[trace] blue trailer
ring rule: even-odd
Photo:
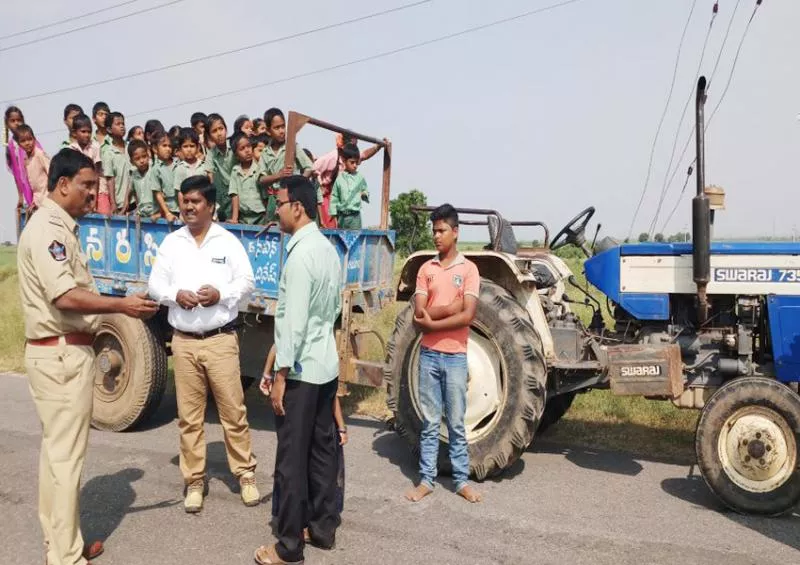
[[[369,329],[357,327],[352,314],[374,314],[393,300],[393,276],[395,233],[388,229],[388,215],[391,143],[344,129],[291,111],[287,132],[287,148],[294,148],[297,131],[308,123],[377,144],[383,149],[383,175],[380,226],[376,229],[323,231],[337,251],[342,265],[342,312],[337,332],[340,356],[340,386],[349,383],[380,386],[382,381],[382,364],[359,360],[360,339],[371,333]],[[157,409],[165,389],[168,375],[167,362],[171,332],[164,308],[153,318],[145,322],[117,314],[103,316],[94,346],[97,354],[93,424],[96,428],[114,431],[128,430],[142,422]],[[163,220],[151,221],[132,216],[105,216],[93,214],[79,220],[79,236],[100,294],[122,296],[147,290],[148,277],[158,257],[158,247],[170,232],[180,228]],[[250,259],[255,278],[255,290],[239,304],[241,366],[243,378],[259,379],[273,339],[273,317],[276,309],[281,271],[285,261],[288,239],[275,224],[264,226],[221,224],[240,239]],[[294,150],[287,150],[287,164],[294,161]]]

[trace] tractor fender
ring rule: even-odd
[[[487,279],[509,291],[523,308],[528,312],[531,322],[541,337],[545,358],[548,363],[555,358],[554,344],[547,320],[535,283],[533,275],[524,271],[516,264],[514,256],[492,251],[463,252],[463,255],[476,264],[482,278]],[[420,251],[409,256],[402,267],[396,295],[398,301],[409,301],[415,293],[417,274],[422,265],[436,255],[435,251]]]

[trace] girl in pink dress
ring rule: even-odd
[[[34,204],[33,191],[29,182],[26,167],[26,153],[14,140],[12,136],[18,127],[24,123],[24,117],[21,110],[15,106],[10,106],[5,110],[3,138],[7,168],[13,175],[18,192],[18,200],[17,209],[29,208]],[[42,149],[37,141],[35,147]]]

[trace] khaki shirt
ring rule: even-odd
[[[78,227],[74,219],[54,201],[45,198],[40,208],[30,219],[20,237],[17,254],[17,262],[22,306],[25,323],[25,335],[27,339],[41,339],[76,332],[95,333],[99,326],[99,316],[81,314],[59,310],[54,305],[55,300],[73,288],[79,288],[98,294],[96,287],[78,238]]]

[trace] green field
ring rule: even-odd
[[[597,390],[578,395],[571,409],[561,421],[546,432],[541,439],[568,445],[576,445],[624,451],[638,456],[690,463],[693,459],[693,441],[698,412],[675,409],[670,403],[645,400],[637,397],[615,397],[607,391]],[[24,342],[23,323],[19,300],[14,248],[0,247],[0,301],[3,305],[0,318],[0,371],[24,371],[23,354]],[[351,395],[344,401],[346,413],[360,413],[379,418],[389,417],[385,404],[385,391],[361,387],[351,387]],[[368,322],[387,340],[399,311],[405,304],[391,304]],[[582,260],[575,254],[565,258],[581,284],[586,284],[581,271]],[[581,316],[587,323],[591,314],[590,309],[578,307]],[[381,355],[379,347],[374,347],[369,356],[379,361]],[[572,288],[568,293],[577,300],[582,295]],[[394,271],[397,278],[402,264],[399,260]],[[465,244],[465,248],[477,248],[480,244]],[[366,324],[368,320],[361,318],[361,323]],[[592,293],[602,298],[595,289]]]

